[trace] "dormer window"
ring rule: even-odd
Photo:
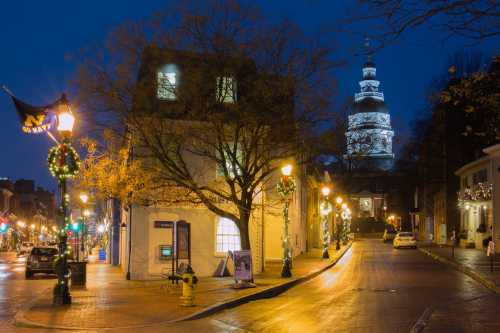
[[[178,83],[178,72],[175,65],[167,65],[157,72],[157,97],[162,100],[176,100],[176,91]]]
[[[216,83],[217,93],[217,101],[223,103],[234,103],[236,100],[236,81],[234,77],[226,76],[221,77],[217,77]]]

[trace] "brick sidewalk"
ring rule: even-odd
[[[229,287],[234,281],[232,277],[222,278],[201,278],[195,289],[195,307],[184,307],[180,306],[181,285],[174,287],[165,281],[127,281],[119,268],[103,264],[88,265],[87,289],[72,289],[73,305],[65,307],[53,307],[51,291],[47,291],[37,299],[24,310],[19,312],[16,321],[20,324],[27,324],[41,327],[95,329],[100,328],[113,328],[143,326],[179,320],[191,316],[218,305],[223,304],[245,296],[258,294],[296,283],[330,265],[341,257],[348,247],[343,247],[340,251],[330,250],[331,260],[320,260],[321,253],[320,249],[294,259],[293,278],[289,279],[280,278],[281,264],[275,264],[267,268],[266,272],[255,277],[256,288],[234,290]]]
[[[440,247],[436,245],[432,246],[427,245],[419,247],[447,260],[454,262],[471,270],[494,283],[496,286],[500,287],[500,255],[498,254],[494,257],[493,266],[493,272],[491,272],[490,257],[487,256],[485,250],[473,249],[467,249],[455,247],[454,252],[454,257],[452,257],[452,248],[448,246]]]

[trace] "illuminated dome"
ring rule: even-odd
[[[394,155],[392,151],[392,140],[394,133],[391,126],[389,111],[385,104],[384,95],[379,89],[380,82],[376,78],[376,67],[370,56],[362,68],[363,78],[359,83],[361,92],[355,93],[352,111],[348,118],[348,129],[346,133],[347,143],[347,149],[346,156],[351,160],[361,160],[360,167],[387,170],[392,168],[394,159]]]

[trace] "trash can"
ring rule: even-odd
[[[86,284],[86,267],[87,263],[86,261],[82,261],[80,262],[70,262],[69,264],[71,272],[71,285],[74,286],[85,286]]]
[[[103,261],[107,260],[106,259],[106,250],[104,249],[100,249],[98,253],[98,260]]]

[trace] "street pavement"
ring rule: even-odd
[[[364,240],[354,243],[351,254],[346,256],[335,266],[317,278],[295,288],[273,299],[255,302],[218,314],[215,318],[227,324],[255,332],[409,332],[417,322],[427,331],[436,332],[466,332],[467,318],[460,318],[461,322],[457,320],[457,313],[451,306],[463,304],[456,309],[462,309],[472,302],[480,309],[484,300],[500,306],[499,298],[467,276],[435,261],[415,250],[394,250],[390,244],[384,244],[378,240]],[[439,321],[452,325],[455,330],[442,330],[443,326]],[[500,318],[492,318],[500,324]]]
[[[332,268],[310,281],[293,288],[277,297],[251,302],[200,320],[171,324],[119,330],[119,332],[183,332],[200,331],[204,333],[218,332],[408,332],[412,329],[425,332],[500,332],[500,317],[496,315],[500,306],[500,297],[482,286],[467,276],[415,250],[394,250],[390,244],[385,244],[378,240],[363,239],[354,243],[352,249]],[[43,289],[48,280],[27,281],[11,279],[18,275],[9,275],[9,282],[5,279],[1,281],[2,295],[1,311],[8,310],[4,320],[8,322],[18,306],[28,299],[37,290]],[[47,332],[44,330],[6,326],[4,332]],[[8,295],[20,297],[20,300],[10,299]],[[137,309],[140,314],[148,309]],[[49,286],[54,282],[49,279]],[[24,282],[25,288],[20,287]]]
[[[453,261],[476,272],[486,279],[488,279],[498,287],[500,287],[500,255],[496,255],[492,257],[488,257],[485,249],[469,249],[456,247],[455,250],[448,246],[439,247],[439,246],[428,246],[419,246],[422,248],[433,254],[451,261]],[[493,271],[491,269],[493,265]]]
[[[34,278],[30,280],[25,280],[25,256],[19,258],[13,253],[0,253],[0,332],[11,332],[14,330],[12,326],[14,322],[14,315],[23,305],[30,301],[41,292],[54,285],[55,276],[45,275],[38,275]]]

